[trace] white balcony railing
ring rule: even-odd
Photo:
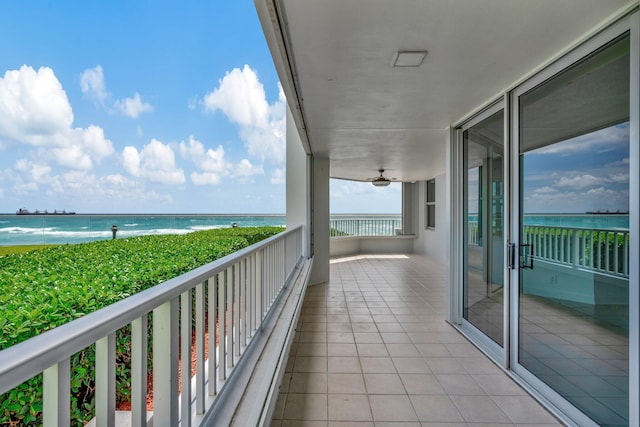
[[[302,227],[284,232],[223,258],[132,296],[112,305],[37,336],[0,352],[0,394],[43,372],[43,425],[70,425],[70,357],[77,352],[95,344],[96,358],[95,393],[95,412],[97,426],[114,426],[116,376],[115,331],[130,325],[132,338],[131,383],[132,426],[147,425],[147,364],[149,356],[146,319],[152,318],[153,426],[197,425],[212,408],[224,393],[227,381],[246,353],[250,353],[252,340],[260,335],[263,323],[269,318],[271,309],[291,281],[303,258]],[[195,332],[195,376],[185,375],[180,379],[178,368],[184,373],[192,372],[192,336]],[[206,334],[210,343],[207,359],[205,344]],[[179,381],[183,388],[179,394]]]
[[[606,274],[629,278],[629,258],[630,236],[628,230],[587,229],[563,227],[537,226],[531,226],[525,226],[524,233],[524,243],[533,243],[534,250],[533,254],[535,258]]]
[[[397,234],[397,230],[401,230],[402,226],[402,218],[377,218],[369,216],[352,218],[330,218],[330,227],[331,237],[352,236],[392,236]]]
[[[534,250],[533,254],[534,258],[605,274],[629,278],[629,259],[630,237],[628,230],[620,229],[616,230],[608,229],[590,229],[554,226],[526,225],[524,229],[524,243],[532,243]],[[479,230],[477,221],[468,221],[468,245],[480,245]]]

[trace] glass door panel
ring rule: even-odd
[[[629,39],[627,35],[615,41],[519,97],[519,228],[518,363],[600,425],[628,425],[629,339],[629,265]]]
[[[498,344],[503,347],[504,335],[504,296],[503,292],[504,244],[504,174],[503,170],[504,146],[504,113],[501,111],[472,126],[463,132],[463,172],[464,212],[463,216],[465,220],[464,237],[463,316],[470,323]]]

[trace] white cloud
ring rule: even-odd
[[[81,73],[80,79],[81,89],[83,93],[100,102],[103,103],[111,96],[106,90],[104,79],[104,75],[102,67],[99,65],[94,68],[87,69]]]
[[[603,187],[597,187],[599,188],[594,188],[587,191],[587,195],[592,196],[611,196],[616,195],[619,193],[610,189],[607,189]]]
[[[619,173],[616,173],[610,176],[609,179],[612,182],[617,183],[628,184],[629,182],[630,176],[628,172],[623,172]]]
[[[254,165],[247,159],[243,159],[238,163],[232,166],[232,176],[236,178],[241,182],[247,183],[248,182],[253,182],[252,176],[256,175],[260,175],[264,174],[263,166],[259,165]]]
[[[613,126],[583,135],[558,143],[543,147],[532,152],[531,154],[566,154],[591,151],[594,152],[606,152],[620,147],[629,143],[629,124],[625,123],[619,125]]]
[[[242,70],[235,68],[221,79],[218,87],[204,97],[203,104],[206,111],[211,112],[222,111],[230,121],[238,125],[240,135],[250,155],[258,158],[262,161],[268,160],[276,165],[283,165],[285,154],[285,118],[286,114],[284,93],[279,83],[279,99],[271,105],[267,102],[264,88],[257,75],[252,68],[245,64]]]
[[[126,171],[130,174],[134,176],[140,176],[140,155],[138,151],[134,146],[128,146],[123,149],[122,155],[123,165]]]
[[[145,178],[153,182],[157,182],[167,184],[181,184],[185,182],[185,178],[183,170],[176,167],[175,160],[175,155],[173,149],[169,146],[156,139],[152,139],[150,143],[146,145],[139,151],[134,146],[128,146],[123,149],[122,156],[123,164],[126,171],[133,176]]]
[[[188,159],[194,163],[198,171],[191,174],[191,179],[194,184],[199,185],[216,185],[220,183],[223,176],[228,176],[231,165],[226,162],[224,149],[220,144],[215,150],[210,148],[206,150],[203,143],[190,136],[188,142],[182,141],[179,146],[179,150],[183,158]]]
[[[179,145],[179,150],[182,157],[193,162],[197,170],[191,174],[191,179],[194,184],[199,185],[217,185],[221,183],[223,177],[230,176],[238,179],[242,182],[248,182],[252,176],[264,173],[262,166],[255,166],[247,159],[243,159],[237,164],[228,161],[223,147],[219,145],[214,149],[210,148],[206,149],[203,143],[190,136],[188,142],[182,141]]]
[[[137,118],[141,113],[145,112],[149,112],[153,111],[153,107],[148,103],[142,101],[139,93],[136,92],[133,98],[126,98],[121,101],[119,100],[115,102],[116,107],[125,115],[132,118]]]
[[[2,146],[7,147],[13,144],[19,144],[37,147],[36,158],[51,159],[60,165],[73,169],[90,169],[103,158],[113,154],[113,147],[111,141],[105,138],[103,129],[98,126],[92,125],[86,128],[72,128],[74,118],[71,106],[62,86],[51,68],[42,67],[36,71],[32,67],[25,65],[18,70],[8,70],[0,81],[0,139],[4,142]]]
[[[541,188],[537,188],[532,192],[535,194],[554,194],[558,193],[558,190],[554,188],[550,187],[539,187]]]
[[[556,187],[565,188],[570,188],[581,189],[601,184],[603,180],[592,175],[588,174],[571,177],[562,176],[555,184]]]
[[[276,168],[272,175],[270,180],[271,184],[284,184],[286,181],[285,174],[285,170],[282,168]]]
[[[120,113],[128,117],[137,118],[141,113],[153,111],[153,106],[143,101],[139,93],[137,91],[133,97],[129,97],[119,100],[112,101],[113,96],[106,88],[103,68],[99,64],[96,67],[87,69],[82,72],[80,78],[80,83],[82,92],[103,105],[110,114],[116,112]]]
[[[72,110],[64,90],[51,69],[47,67],[43,67],[36,71],[31,67],[24,65],[18,70],[10,70],[5,72],[4,77],[0,79],[0,133],[2,137],[36,146],[45,145],[50,141],[49,136],[63,133],[69,130],[74,119]]]

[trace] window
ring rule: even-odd
[[[435,227],[436,212],[435,205],[436,196],[435,195],[435,179],[432,179],[426,182],[426,192],[425,215],[425,229],[434,229]]]

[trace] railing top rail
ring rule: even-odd
[[[580,227],[560,225],[553,225],[531,224],[524,224],[524,228],[531,227],[543,228],[554,229],[565,229],[583,231],[609,232],[628,233],[630,229],[624,228],[608,228],[586,227]]]
[[[255,244],[133,295],[125,299],[38,335],[4,350],[0,351],[0,394],[7,391],[32,377],[34,372],[40,372],[92,344],[101,338],[123,327],[135,319],[144,316],[155,308],[177,297],[184,292],[209,278],[259,251],[273,242],[284,238],[299,231],[303,226],[285,231]]]

